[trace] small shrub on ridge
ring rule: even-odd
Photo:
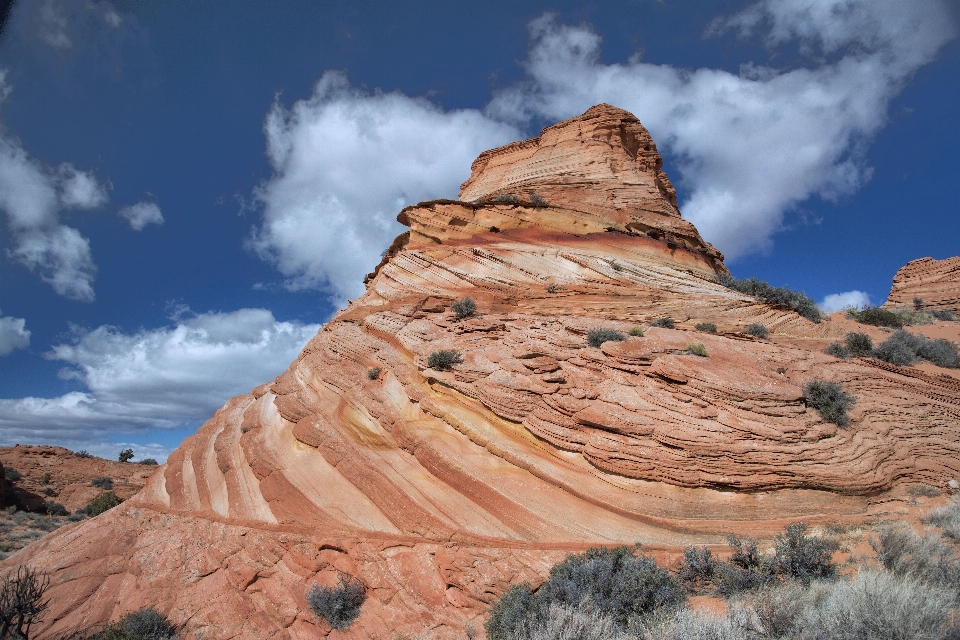
[[[845,346],[851,356],[858,357],[868,356],[872,353],[874,345],[869,335],[865,333],[852,332],[845,335]]]
[[[97,477],[91,480],[90,484],[95,487],[100,489],[109,490],[113,488],[113,483],[110,477],[102,476],[104,477]]]
[[[86,509],[89,516],[94,517],[111,509],[122,503],[113,491],[106,491],[95,498],[90,502]]]
[[[138,464],[142,465],[155,466],[159,464],[157,460],[153,458],[146,458],[139,461]]]
[[[428,358],[428,367],[438,371],[446,371],[451,369],[454,365],[463,363],[463,357],[461,352],[456,350],[441,350],[430,354]]]
[[[595,347],[600,347],[604,342],[613,341],[623,341],[627,338],[625,335],[615,330],[603,328],[593,328],[588,331],[587,336],[587,341],[590,346]]]
[[[345,629],[349,627],[359,614],[366,597],[366,589],[360,580],[351,576],[340,575],[338,587],[319,587],[315,582],[307,594],[307,600],[311,608],[318,617],[322,617],[333,629]]]
[[[451,309],[454,313],[457,319],[462,319],[474,315],[477,307],[475,301],[469,297],[465,297],[451,304]]]
[[[377,380],[379,377],[382,370],[380,367],[374,367],[367,370],[367,376],[369,380]]]
[[[629,335],[635,337],[644,337],[644,329],[639,326],[633,326],[628,332]]]
[[[769,331],[765,325],[758,323],[752,323],[745,328],[745,333],[762,339],[766,339],[769,335]]]
[[[694,344],[687,345],[686,351],[691,354],[701,357],[708,357],[708,353],[706,347],[701,343]]]
[[[87,451],[85,450],[81,450],[74,453],[75,456],[81,458],[93,458],[94,456]]]
[[[650,326],[664,328],[673,329],[675,323],[673,319],[669,317],[664,317],[652,322]]]
[[[823,316],[814,301],[803,292],[797,292],[785,287],[776,287],[756,278],[738,279],[728,275],[723,275],[718,278],[719,283],[726,287],[754,297],[770,305],[795,311],[802,316],[818,324]]]
[[[832,342],[824,351],[825,354],[842,359],[849,359],[850,354],[845,346],[839,342]]]
[[[831,579],[836,576],[838,567],[832,560],[832,554],[839,547],[835,541],[807,535],[808,526],[800,521],[788,525],[784,533],[775,536],[775,557],[778,573],[798,580],[807,585],[813,580]]]
[[[717,325],[714,323],[698,323],[695,328],[699,331],[710,333],[717,333]]]
[[[823,419],[839,426],[845,426],[849,423],[846,413],[856,401],[855,397],[844,392],[840,383],[820,380],[814,380],[807,383],[804,387],[803,393],[806,404],[817,410]]]
[[[6,466],[2,468],[6,479],[11,482],[15,482],[19,480],[22,476],[15,468]]]
[[[900,328],[904,327],[904,319],[902,315],[890,310],[879,307],[866,307],[861,310],[851,309],[847,311],[847,315],[859,323],[883,327]]]

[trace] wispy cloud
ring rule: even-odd
[[[0,399],[0,442],[7,444],[18,442],[96,442],[112,431],[133,431],[194,425],[206,419],[230,397],[247,391],[281,373],[319,329],[319,325],[277,321],[269,310],[245,309],[227,313],[189,314],[172,325],[128,334],[109,326],[77,332],[73,340],[53,347],[46,357],[66,363],[60,377],[77,382],[86,389],[51,398]]]
[[[827,295],[824,299],[818,306],[824,311],[830,313],[841,311],[851,308],[855,308],[859,309],[871,304],[868,294],[862,291],[856,290],[835,294]]]
[[[26,319],[0,315],[0,356],[4,356],[9,354],[14,350],[26,348],[30,343],[31,332],[26,329]]]
[[[140,202],[133,205],[125,206],[119,210],[118,215],[127,221],[132,229],[136,231],[140,231],[150,224],[162,225],[165,221],[159,206],[155,203],[151,202]]]

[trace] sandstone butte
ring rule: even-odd
[[[689,544],[722,544],[730,531],[767,539],[790,521],[863,523],[914,482],[942,487],[960,475],[960,379],[866,359],[838,360],[821,351],[845,332],[842,321],[815,323],[718,285],[724,258],[678,213],[676,196],[651,137],[632,114],[601,104],[528,140],[485,152],[477,159],[457,201],[435,200],[404,208],[397,218],[408,227],[367,280],[366,292],[333,318],[277,379],[231,400],[176,450],[136,496],[99,517],[62,528],[4,562],[5,569],[24,563],[49,571],[51,604],[35,637],[55,639],[150,605],[204,638],[462,638],[468,625],[479,633],[489,605],[513,582],[539,583],[562,556],[594,545],[639,542],[664,557]],[[309,611],[304,594],[312,583],[335,585],[340,572],[362,579],[369,593],[360,615],[349,630],[333,630]],[[826,422],[802,401],[802,385],[815,378],[838,381],[857,398],[847,429]],[[590,347],[585,336],[593,326],[626,331],[667,316],[677,321],[674,329],[648,327],[644,336]],[[428,368],[429,354],[447,348],[462,351],[464,362],[447,372]],[[477,315],[457,321],[449,304],[467,295],[477,301]],[[742,333],[749,322],[769,326],[771,339],[761,340]],[[703,343],[710,357],[686,354],[690,343]],[[718,334],[696,332],[697,322],[714,322]]]
[[[913,306],[914,297],[922,299],[926,309],[949,311],[960,315],[960,256],[941,260],[926,257],[908,263],[898,271],[893,280],[893,284],[885,306],[894,307],[906,305]]]

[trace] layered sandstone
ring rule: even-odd
[[[893,280],[893,285],[885,306],[913,306],[915,297],[922,299],[925,309],[949,311],[960,315],[960,257],[953,257],[942,260],[925,257],[908,263],[898,271]]]
[[[680,216],[654,146],[634,117],[603,104],[532,139],[481,155],[459,201],[430,201],[403,210],[399,217],[411,230],[397,239],[368,281],[366,293],[324,327],[283,375],[229,402],[177,450],[134,499],[91,521],[67,528],[12,559],[52,569],[52,609],[38,637],[50,638],[106,621],[139,606],[154,605],[208,638],[461,637],[467,623],[479,630],[486,608],[511,583],[540,580],[563,553],[598,544],[638,542],[664,549],[723,541],[729,531],[766,537],[789,521],[862,520],[907,482],[943,485],[960,475],[960,380],[868,360],[837,360],[821,350],[843,333],[830,322],[817,324],[718,285],[723,260]],[[309,612],[303,595],[311,583],[334,584],[339,571],[359,577],[371,596],[351,631],[333,631]],[[847,429],[826,422],[802,401],[802,385],[815,378],[838,381],[858,398]],[[626,331],[669,315],[675,328],[647,328],[645,336],[589,347],[585,335],[594,326]],[[462,351],[464,361],[448,372],[428,368],[429,354],[446,348]],[[466,295],[477,301],[477,315],[457,320],[449,304]],[[755,321],[770,327],[771,340],[757,340],[741,331]],[[716,323],[717,335],[695,331],[698,321]],[[710,357],[689,355],[690,343],[703,343]]]

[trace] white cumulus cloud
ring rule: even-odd
[[[827,295],[824,299],[818,306],[824,311],[830,313],[841,311],[851,308],[855,308],[859,309],[871,305],[868,294],[862,291],[856,290],[846,292]]]
[[[140,202],[135,204],[120,208],[119,215],[127,221],[132,229],[136,231],[140,231],[149,224],[163,225],[164,218],[158,204],[151,202]]]
[[[957,35],[947,0],[776,0],[764,0],[733,16],[715,21],[712,33],[733,30],[745,36],[760,36],[770,47],[796,42],[808,56],[806,65],[786,70],[745,64],[739,74],[711,68],[690,69],[642,62],[636,57],[622,63],[606,64],[600,60],[601,37],[588,25],[567,26],[547,15],[531,23],[532,46],[524,64],[528,79],[499,93],[485,111],[493,118],[524,124],[534,118],[565,119],[603,101],[636,113],[680,171],[684,216],[696,224],[704,237],[732,258],[769,247],[772,235],[781,229],[786,211],[812,196],[833,199],[856,191],[871,175],[862,158],[867,145],[887,121],[887,107],[919,67],[934,60],[940,49]]]
[[[112,431],[183,427],[204,421],[229,399],[277,376],[292,362],[321,325],[279,321],[266,309],[243,309],[231,312],[197,314],[177,321],[174,325],[127,334],[109,326],[78,332],[73,341],[55,346],[46,357],[67,363],[60,376],[81,383],[86,389],[51,398],[0,399],[0,438],[1,444],[47,442],[92,442]]]
[[[424,99],[412,98],[399,93],[366,92],[351,86],[343,73],[330,71],[318,81],[310,98],[298,101],[289,108],[276,101],[264,124],[268,157],[275,173],[255,193],[263,208],[263,220],[253,234],[249,245],[284,274],[291,289],[313,288],[326,291],[339,302],[362,293],[362,278],[377,264],[381,252],[403,228],[394,220],[401,207],[426,199],[458,196],[460,183],[468,178],[472,160],[482,151],[524,136],[517,128],[491,120],[475,110],[444,111]]]
[[[6,317],[0,316],[0,356],[5,356],[15,350],[25,348],[29,345],[31,332],[25,328],[26,322],[24,318]]]
[[[41,279],[51,285],[58,294],[71,299],[89,302],[94,299],[93,282],[96,270],[88,240],[77,229],[61,224],[59,213],[64,209],[94,209],[106,203],[108,185],[101,184],[92,173],[79,170],[67,162],[55,168],[45,166],[30,156],[17,139],[0,124],[0,210],[5,214],[6,224],[11,240],[11,248],[6,252],[9,258],[38,273]],[[7,96],[10,90],[3,71],[0,75],[0,96]]]

